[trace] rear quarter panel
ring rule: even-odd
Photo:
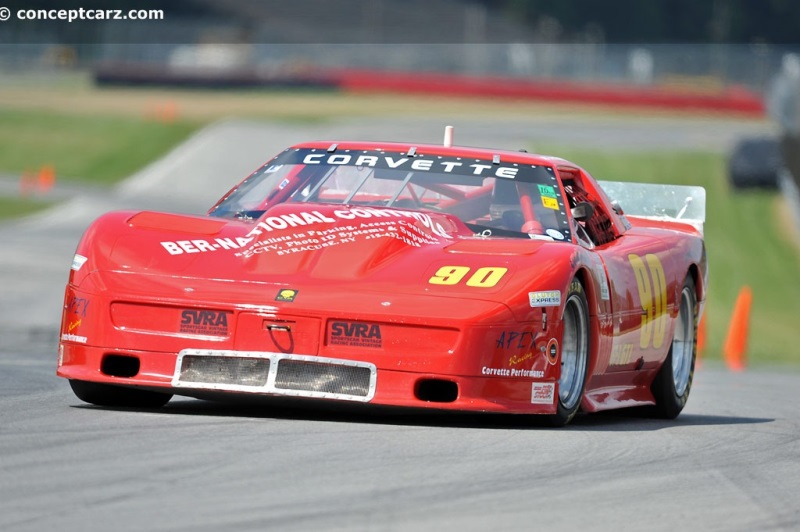
[[[678,312],[679,295],[687,275],[694,277],[701,310],[705,295],[706,273],[706,257],[702,235],[691,226],[631,218],[632,226],[623,236],[597,249],[597,254],[602,260],[608,274],[611,306],[611,333],[607,351],[600,348],[596,368],[587,385],[587,393],[591,395],[598,390],[615,387],[641,391],[630,395],[637,401],[650,401],[649,385],[669,352]],[[605,405],[596,402],[588,406],[590,410],[603,409]],[[605,394],[611,406],[615,394]]]

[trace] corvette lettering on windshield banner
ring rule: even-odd
[[[370,154],[376,152],[367,152],[359,154],[343,154],[309,153],[301,157],[292,157],[300,160],[291,160],[287,161],[281,158],[281,163],[294,164],[300,163],[305,164],[352,165],[358,167],[365,167],[394,170],[403,169],[428,172],[427,171],[491,177],[515,178],[520,168],[488,164],[483,160],[471,163],[467,160],[460,160],[460,158],[417,158],[400,155],[391,156],[384,153]]]

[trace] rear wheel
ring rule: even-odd
[[[561,372],[558,384],[558,404],[556,414],[548,416],[549,423],[554,426],[563,426],[570,422],[578,412],[583,394],[586,379],[589,348],[589,317],[587,300],[583,287],[576,278],[571,284],[565,303],[562,319],[561,359]]]
[[[655,412],[657,416],[670,419],[677,417],[684,407],[688,398],[692,383],[695,365],[697,346],[698,307],[694,282],[691,276],[687,276],[681,291],[679,305],[679,312],[671,346],[666,359],[654,380],[651,388],[656,401]]]
[[[70,380],[70,386],[77,397],[85,402],[101,406],[118,407],[151,408],[159,408],[165,405],[171,398],[172,394],[161,393],[144,390],[76,380]]]

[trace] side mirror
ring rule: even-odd
[[[577,221],[583,222],[589,219],[594,214],[594,208],[591,203],[585,202],[578,203],[571,211],[572,217]]]

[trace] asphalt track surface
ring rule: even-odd
[[[158,412],[97,408],[79,402],[65,381],[55,377],[56,339],[64,282],[79,235],[96,215],[119,208],[144,208],[199,213],[257,165],[291,143],[306,140],[366,139],[440,142],[444,120],[352,121],[306,126],[229,122],[215,125],[111,192],[82,194],[41,216],[0,226],[0,279],[4,288],[0,316],[0,531],[410,530],[678,530],[800,530],[800,419],[797,396],[800,373],[748,371],[737,374],[705,365],[698,370],[688,406],[676,421],[653,420],[626,412],[581,416],[565,429],[547,429],[523,417],[332,411],[281,406],[231,405],[176,398]],[[578,118],[560,121],[457,121],[456,143],[517,149],[540,141],[555,144],[570,141],[597,147],[690,147],[726,150],[740,133],[761,133],[767,126],[747,122],[695,120],[621,121]]]

